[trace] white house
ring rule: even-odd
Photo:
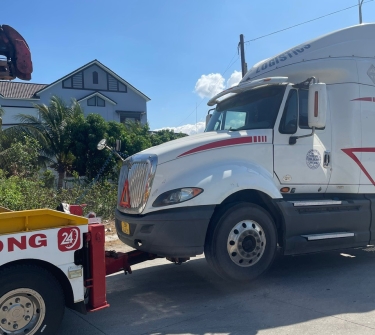
[[[3,119],[3,127],[8,127],[17,124],[16,115],[21,113],[26,114],[38,114],[33,104],[49,104],[50,98],[55,95],[68,102],[74,97],[80,103],[84,110],[85,114],[94,113],[100,114],[105,120],[122,122],[131,121],[138,121],[144,124],[147,122],[147,102],[151,99],[97,60],[94,60],[50,84],[43,84],[3,81],[0,81],[0,106],[5,112]]]

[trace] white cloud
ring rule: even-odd
[[[242,77],[242,72],[238,71],[235,70],[227,81],[227,88],[229,88],[236,85],[241,81]]]
[[[242,78],[242,73],[235,70],[227,81],[225,87],[224,82],[225,84],[225,78],[219,73],[213,73],[206,75],[202,75],[198,80],[195,85],[194,91],[202,98],[211,98],[225,89],[234,86],[238,84]]]
[[[199,122],[195,125],[196,124],[187,124],[182,126],[176,127],[164,127],[160,129],[156,129],[153,131],[156,131],[164,129],[172,130],[176,133],[182,133],[190,135],[192,135],[203,132],[205,128],[205,122]]]
[[[217,73],[213,73],[206,75],[201,76],[196,83],[194,91],[202,98],[211,98],[225,89],[227,87],[228,88],[238,84],[242,78],[242,73],[239,71],[234,71],[229,78],[226,83],[226,87],[225,88],[225,78],[221,74]],[[176,133],[184,133],[190,135],[192,135],[203,132],[205,128],[205,122],[198,122],[197,125],[193,124],[187,124],[182,126],[176,127],[165,127],[158,129],[154,129],[157,131],[163,129],[167,129],[172,130]]]
[[[225,89],[224,82],[225,80],[221,74],[217,73],[212,73],[210,74],[201,76],[196,83],[195,88],[195,92],[202,98],[211,98]]]

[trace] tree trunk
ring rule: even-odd
[[[58,175],[58,186],[57,184],[58,189],[61,189],[63,186],[63,180],[65,176],[65,172],[60,172],[59,170]]]

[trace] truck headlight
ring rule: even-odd
[[[203,192],[203,189],[199,188],[191,187],[187,187],[185,188],[181,188],[169,191],[162,194],[157,197],[152,206],[154,207],[158,207],[171,205],[187,201],[197,196]]]

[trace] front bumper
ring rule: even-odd
[[[144,215],[129,215],[116,210],[115,217],[116,230],[120,240],[126,244],[139,250],[159,255],[165,257],[191,257],[203,253],[206,234],[209,223],[215,208],[215,204],[208,206],[185,207],[154,212]],[[121,221],[129,223],[130,227],[130,234],[125,234],[122,230]]]

